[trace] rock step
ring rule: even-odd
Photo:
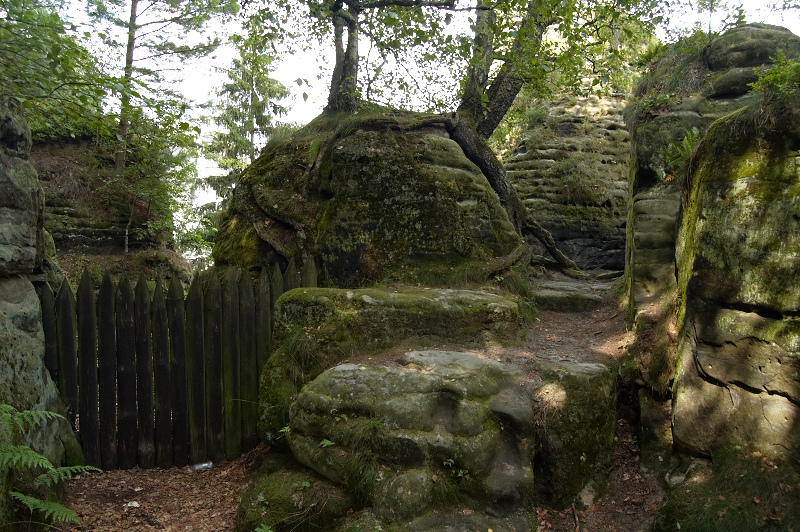
[[[558,281],[543,283],[534,291],[534,297],[537,307],[542,309],[563,312],[581,312],[594,309],[602,305],[603,298],[599,295],[586,290],[606,291],[611,289],[611,285],[604,283],[589,284]]]

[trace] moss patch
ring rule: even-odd
[[[679,528],[682,532],[773,531],[783,531],[792,530],[800,520],[800,475],[796,463],[784,461],[753,449],[736,448],[725,451],[714,457],[712,472],[705,471],[690,477],[682,484],[671,491],[666,502],[657,512],[654,529],[659,532],[673,531]]]
[[[343,519],[352,505],[352,501],[342,488],[321,477],[314,472],[303,467],[287,455],[272,453],[267,456],[251,486],[243,493],[237,513],[236,530],[240,532],[250,532],[260,527],[268,527],[275,532],[334,530]]]

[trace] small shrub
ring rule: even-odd
[[[762,92],[767,100],[774,100],[785,101],[790,99],[800,91],[800,58],[792,60],[787,60],[782,50],[779,50],[777,58],[771,58],[774,64],[771,68],[765,71],[759,71],[759,80],[749,85],[753,91]]]
[[[680,143],[673,141],[670,142],[668,149],[660,152],[666,159],[668,166],[672,172],[664,180],[671,181],[676,175],[682,179],[688,175],[690,165],[695,154],[695,151],[700,134],[698,128],[690,128],[684,125],[685,135]]]

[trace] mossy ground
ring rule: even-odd
[[[310,470],[297,463],[291,456],[278,453],[269,453],[265,458],[252,484],[242,495],[236,518],[236,530],[240,532],[251,532],[259,527],[268,527],[274,532],[334,530],[353,504],[351,498],[339,487]]]
[[[711,471],[701,471],[671,491],[665,504],[659,509],[653,530],[660,532],[679,530],[683,532],[712,532],[787,531],[796,530],[800,519],[800,471],[796,460],[780,459],[751,449],[736,448],[725,451],[715,456]]]

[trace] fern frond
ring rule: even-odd
[[[27,446],[0,445],[0,468],[8,467],[22,469],[33,469],[37,468],[52,469],[53,467],[48,459]]]
[[[9,493],[15,498],[23,503],[32,511],[39,511],[43,513],[44,517],[52,522],[62,521],[67,522],[80,523],[79,519],[74,511],[56,502],[45,501],[13,491]]]
[[[57,468],[53,467],[49,468],[43,473],[38,476],[34,481],[34,486],[38,488],[43,485],[52,486],[60,482],[73,477],[75,475],[91,472],[100,472],[103,470],[90,466],[66,466]]]
[[[61,415],[54,412],[39,410],[28,410],[24,411],[15,411],[12,415],[15,423],[23,433],[28,431],[29,429],[37,426],[47,421],[59,419],[65,419]]]

